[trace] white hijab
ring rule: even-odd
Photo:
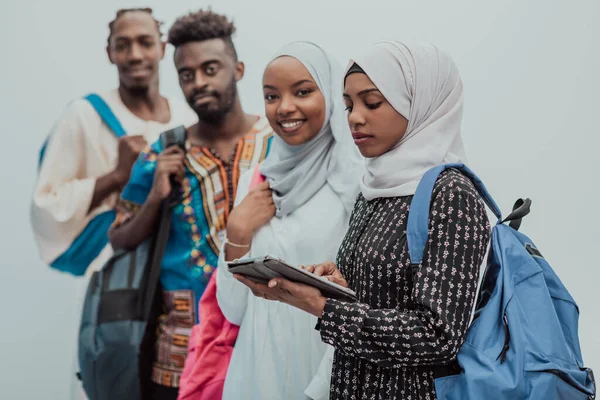
[[[321,47],[309,42],[294,42],[287,45],[276,54],[271,61],[283,56],[290,56],[300,61],[308,70],[324,97],[326,106],[325,122],[319,133],[308,142],[297,146],[290,146],[277,136],[273,137],[273,143],[269,154],[260,169],[270,183],[278,218],[289,214],[314,196],[325,183],[329,184],[340,199],[342,206],[351,211],[359,191],[359,181],[364,169],[360,155],[353,143],[345,117],[342,93],[343,73],[342,69]]]
[[[392,107],[409,121],[406,133],[400,141],[388,152],[378,157],[367,159],[366,171],[361,182],[361,191],[367,200],[383,197],[395,197],[413,195],[423,175],[431,168],[445,163],[466,162],[466,156],[461,134],[461,124],[463,104],[463,85],[456,65],[449,55],[431,44],[407,45],[397,41],[380,42],[369,49],[365,54],[351,60],[348,69],[355,63],[363,69]]]

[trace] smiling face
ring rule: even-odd
[[[289,56],[282,56],[271,62],[266,69],[263,78],[263,88],[265,104],[265,114],[276,134],[289,145],[300,145],[306,143],[317,135],[325,123],[326,107],[324,96],[306,67],[297,59]]]
[[[408,120],[394,109],[366,74],[358,72],[349,74],[346,78],[344,88],[344,99],[348,113],[348,121],[354,141],[363,156],[369,158],[381,156],[393,148],[402,138],[407,130]]]
[[[143,89],[148,87],[151,82],[158,80],[159,63],[164,56],[165,43],[161,42],[157,23],[149,13],[141,11],[130,11],[117,18],[113,24],[107,51],[110,61],[117,67],[121,84],[126,88],[135,89]]]

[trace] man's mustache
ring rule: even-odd
[[[201,98],[205,97],[212,96],[216,98],[220,98],[220,93],[216,91],[212,90],[198,90],[193,92],[190,98],[192,101]]]

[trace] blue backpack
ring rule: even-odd
[[[68,249],[52,262],[50,266],[61,271],[70,273],[77,276],[83,275],[91,263],[100,253],[108,243],[108,238],[107,233],[116,216],[115,210],[109,210],[98,215],[92,219],[74,241]],[[101,97],[96,94],[90,94],[84,98],[90,102],[105,124],[110,128],[118,139],[126,135],[125,130],[110,108]],[[39,152],[38,171],[43,163],[46,150],[50,137],[49,135],[45,141]]]
[[[579,400],[595,399],[595,384],[592,370],[584,368],[578,337],[578,323],[579,311],[576,303],[537,248],[529,238],[518,231],[522,218],[529,213],[530,200],[519,200],[511,214],[503,221],[499,209],[481,181],[464,164],[449,164],[433,168],[426,173],[418,187],[411,203],[407,228],[407,241],[413,269],[421,263],[428,235],[428,220],[433,187],[440,173],[449,168],[458,169],[472,180],[482,197],[499,220],[493,228],[488,263],[479,292],[473,320],[457,358],[461,370],[459,374],[436,378],[435,384],[438,400],[490,399]]]

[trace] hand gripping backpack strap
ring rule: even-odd
[[[171,178],[171,194],[163,202],[161,206],[158,228],[152,248],[152,254],[149,263],[149,271],[147,277],[144,300],[141,304],[143,304],[143,316],[146,320],[150,314],[158,285],[163,257],[169,235],[173,207],[177,204],[180,186]],[[171,146],[176,145],[185,149],[186,130],[183,125],[162,133],[160,139],[164,150]]]

